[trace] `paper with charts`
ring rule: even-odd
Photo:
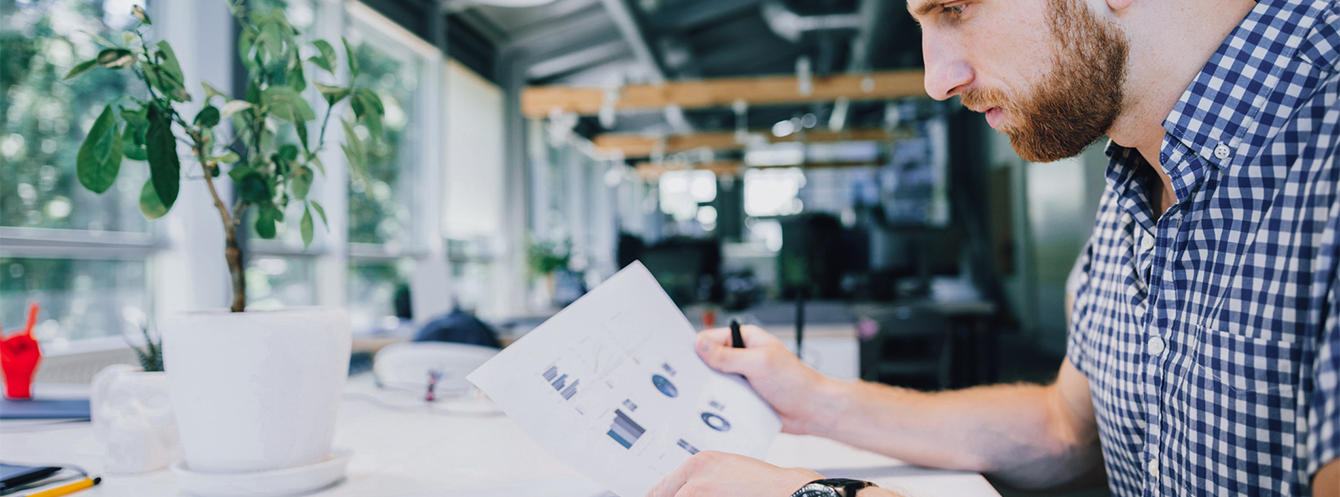
[[[640,497],[693,454],[706,449],[763,458],[781,428],[781,420],[741,377],[714,371],[695,354],[696,331],[644,266],[635,262],[528,334],[469,375],[468,379],[486,393],[507,415],[552,455],[622,497]]]

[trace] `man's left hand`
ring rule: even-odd
[[[819,474],[808,470],[796,468],[782,468],[748,457],[712,451],[697,453],[660,482],[649,492],[648,497],[730,496],[735,497],[764,496],[770,497],[789,496],[809,482],[824,478]]]

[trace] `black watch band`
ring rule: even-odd
[[[840,491],[839,497],[855,497],[860,489],[876,486],[874,483],[866,481],[841,478],[832,478],[828,479],[820,479],[811,482],[805,486],[817,484],[826,486]]]

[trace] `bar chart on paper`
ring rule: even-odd
[[[705,449],[763,457],[781,427],[780,419],[741,377],[714,372],[695,354],[695,330],[645,268],[635,262],[506,349],[469,376],[521,428],[556,457],[623,497],[641,496],[692,455]]]
[[[556,392],[557,390],[564,400],[569,400],[576,394],[579,381],[575,379],[568,383],[568,375],[564,374],[560,376],[556,366],[552,366],[542,375],[545,380],[550,382]]]

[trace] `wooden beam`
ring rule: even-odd
[[[652,155],[661,140],[665,140],[663,153],[677,153],[704,147],[724,151],[745,149],[746,144],[737,141],[734,131],[720,131],[666,136],[662,138],[633,134],[609,134],[597,135],[592,142],[597,148],[606,151],[620,151],[625,158],[648,157]],[[825,130],[808,130],[804,133],[796,133],[783,137],[776,137],[766,130],[754,131],[750,134],[765,136],[770,143],[777,143],[803,141],[809,143],[853,141],[891,141],[896,135],[881,128],[860,128],[836,132]]]
[[[741,161],[715,161],[695,164],[688,166],[680,164],[642,162],[637,164],[635,168],[636,173],[645,181],[655,181],[662,174],[669,171],[696,170],[710,170],[718,176],[738,176],[751,167],[746,165]],[[881,164],[870,162],[818,162],[784,166],[756,166],[751,168],[759,169],[793,167],[800,167],[808,169],[817,168],[854,167],[877,166]]]
[[[685,109],[728,107],[740,99],[751,105],[797,104],[833,101],[842,96],[852,100],[882,100],[927,95],[924,88],[924,70],[901,70],[866,74],[838,75],[812,78],[812,92],[802,95],[796,76],[770,76],[746,78],[730,78],[631,85],[622,88],[612,106],[617,110],[659,109],[672,105]],[[606,89],[544,86],[526,88],[521,95],[522,112],[528,117],[542,118],[553,112],[596,115],[605,103]]]

